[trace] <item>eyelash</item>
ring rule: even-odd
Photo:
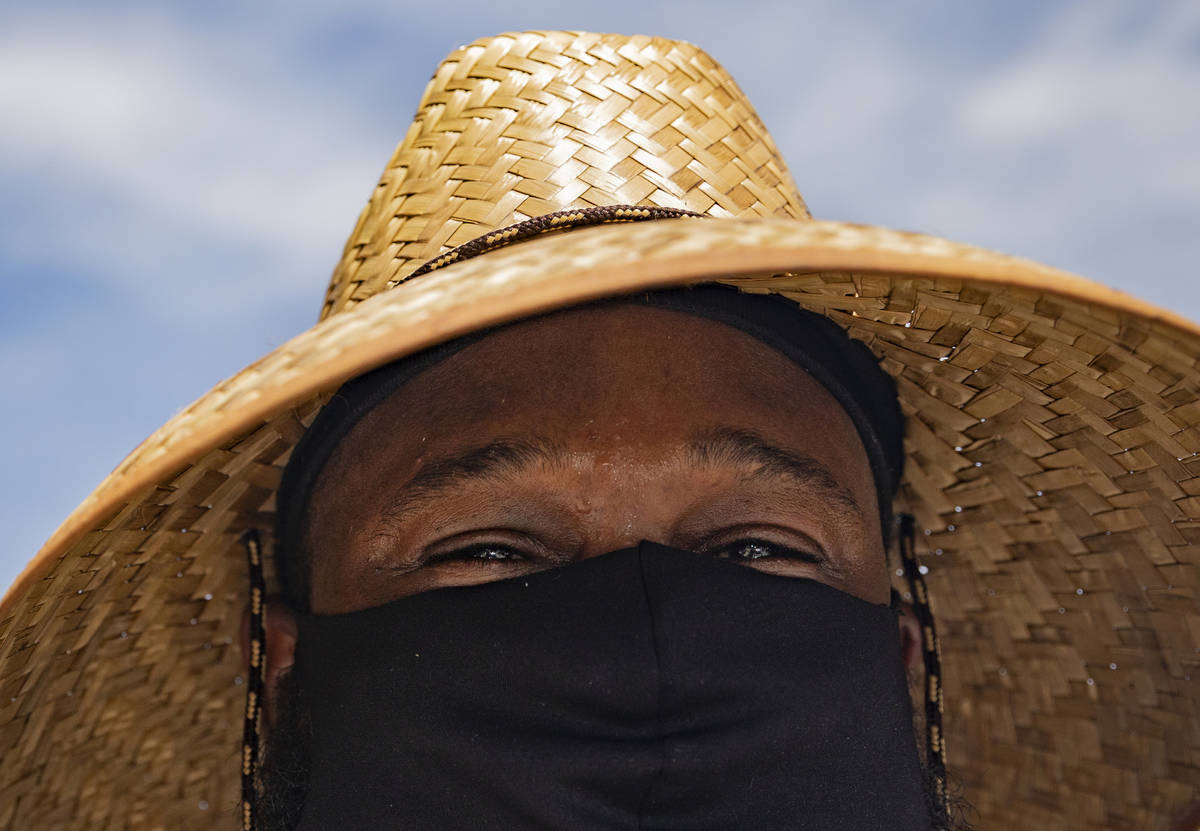
[[[463,562],[482,566],[502,562],[518,562],[530,559],[527,555],[521,553],[515,546],[499,543],[476,543],[470,545],[433,555],[425,560],[424,566],[440,564],[450,562]],[[479,556],[487,552],[507,552],[510,556],[501,557]]]
[[[817,554],[812,552],[787,546],[774,542],[753,537],[745,537],[733,541],[709,552],[722,559],[740,560],[744,562],[752,562],[762,559],[775,559],[794,560],[812,564],[818,564],[823,562],[824,558]],[[752,548],[777,552],[776,554],[758,554],[751,556],[732,556],[723,552],[742,551]]]
[[[778,559],[799,561],[811,564],[821,564],[825,558],[812,552],[753,537],[744,537],[705,552],[722,559],[737,560],[752,562],[762,559]],[[425,561],[424,566],[440,564],[449,562],[464,563],[480,566],[488,566],[498,563],[522,562],[531,558],[510,545],[484,542],[470,545],[431,556]],[[730,552],[752,548],[777,552],[773,554],[759,554],[751,556],[732,556]],[[483,556],[490,552],[504,552],[507,556]]]

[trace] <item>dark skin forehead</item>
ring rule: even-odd
[[[512,577],[651,540],[683,549],[721,553],[752,539],[805,555],[754,559],[753,568],[819,580],[872,602],[887,603],[890,589],[873,480],[865,452],[850,418],[826,390],[790,360],[750,336],[718,323],[666,310],[619,305],[571,310],[504,328],[414,378],[352,428],[319,477],[310,505],[306,534],[312,562],[312,608],[319,614],[367,608],[425,590]],[[454,553],[499,547],[514,554],[497,561]]]

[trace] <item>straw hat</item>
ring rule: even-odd
[[[917,517],[918,542],[943,640],[949,761],[986,828],[1167,829],[1200,785],[1200,328],[1167,312],[1060,271],[942,239],[811,219],[771,139],[735,83],[713,60],[692,45],[660,39],[573,33],[523,33],[485,39],[457,50],[435,71],[415,118],[355,226],[326,293],[319,323],[202,397],[138,447],[63,524],[4,596],[0,616],[0,826],[18,828],[209,828],[236,825],[243,684],[237,636],[247,583],[237,535],[248,527],[271,528],[274,492],[291,449],[326,396],[348,378],[401,356],[482,327],[595,298],[650,288],[718,280],[752,292],[776,292],[836,320],[873,349],[897,380],[909,422],[907,476],[899,506]],[[407,280],[422,264],[486,232],[563,209],[617,204],[676,207],[714,217],[606,225],[543,235]]]

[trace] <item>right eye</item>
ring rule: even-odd
[[[445,563],[463,563],[479,566],[487,566],[499,563],[524,561],[528,559],[513,547],[508,545],[494,543],[482,542],[446,551],[433,554],[426,559],[423,565],[427,566]]]
[[[770,558],[799,561],[816,564],[822,562],[822,558],[814,553],[758,538],[746,538],[723,546],[713,552],[718,558],[747,562]]]

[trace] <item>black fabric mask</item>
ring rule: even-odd
[[[894,612],[812,580],[774,576],[716,557],[647,544],[511,580],[436,590],[358,612],[331,616],[301,615],[295,670],[310,702],[312,732],[310,788],[298,828],[447,829],[714,829],[889,829],[930,829]]]

